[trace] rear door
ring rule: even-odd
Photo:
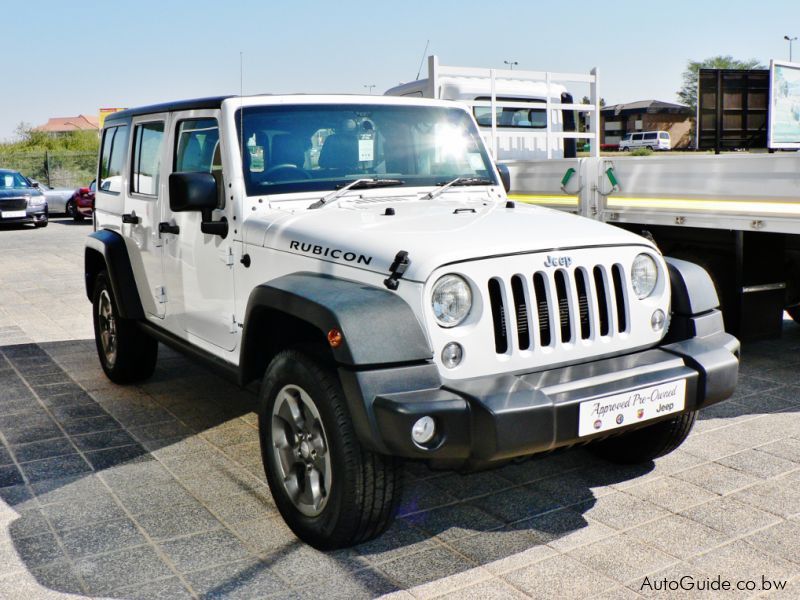
[[[161,215],[164,243],[164,267],[167,297],[167,324],[169,329],[189,338],[198,338],[222,350],[229,351],[235,349],[238,332],[234,319],[233,259],[232,230],[226,238],[201,232],[202,216],[200,212],[172,212],[169,206],[168,184],[165,188],[166,197]],[[229,223],[233,222],[232,203],[225,200],[218,110],[198,110],[174,114],[171,127],[170,148],[170,172],[201,172],[212,173],[217,181],[219,196],[218,208],[210,215],[215,222],[225,218]]]
[[[162,260],[163,242],[159,229],[162,202],[165,197],[165,182],[162,176],[162,166],[165,161],[165,138],[166,114],[138,116],[132,122],[130,169],[127,184],[125,207],[128,223],[123,220],[122,228],[126,238],[132,242],[138,251],[129,254],[135,264],[133,268],[143,274],[147,288],[147,294],[140,292],[146,312],[160,318],[165,317],[166,294],[164,288],[164,276]]]

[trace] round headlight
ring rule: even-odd
[[[472,305],[472,298],[470,286],[463,278],[457,275],[450,274],[442,277],[434,284],[431,299],[433,312],[436,320],[439,325],[446,328],[453,327],[461,323],[468,315]]]
[[[658,268],[654,259],[649,254],[638,254],[634,260],[631,271],[631,281],[633,289],[639,299],[643,299],[651,295],[655,288],[658,280]]]

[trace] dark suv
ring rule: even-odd
[[[45,227],[48,223],[48,208],[46,198],[43,193],[29,182],[26,178],[16,171],[0,169],[0,224],[7,223],[20,223],[31,222],[37,227]]]

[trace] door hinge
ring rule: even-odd
[[[233,334],[237,333],[239,329],[239,326],[236,320],[236,316],[231,314],[230,327],[229,331],[232,335]]]
[[[167,298],[166,287],[160,286],[155,288],[155,297],[158,303],[163,304],[167,302]]]
[[[232,247],[228,246],[227,248],[219,251],[219,256],[220,258],[226,266],[234,266],[234,255]]]

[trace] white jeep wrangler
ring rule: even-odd
[[[103,132],[96,201],[96,231],[86,240],[86,292],[92,301],[99,361],[110,379],[119,383],[140,381],[153,373],[160,341],[224,371],[242,386],[260,379],[259,427],[265,472],[277,506],[298,537],[319,548],[343,547],[370,539],[387,528],[400,495],[402,458],[425,459],[435,466],[466,470],[582,442],[608,459],[623,462],[648,461],[673,450],[688,436],[698,409],[727,398],[735,389],[739,342],[725,332],[713,284],[703,269],[686,262],[664,258],[649,240],[591,220],[507,201],[508,172],[492,164],[470,113],[450,102],[403,98],[309,95],[212,98],[131,109],[107,117]]]

